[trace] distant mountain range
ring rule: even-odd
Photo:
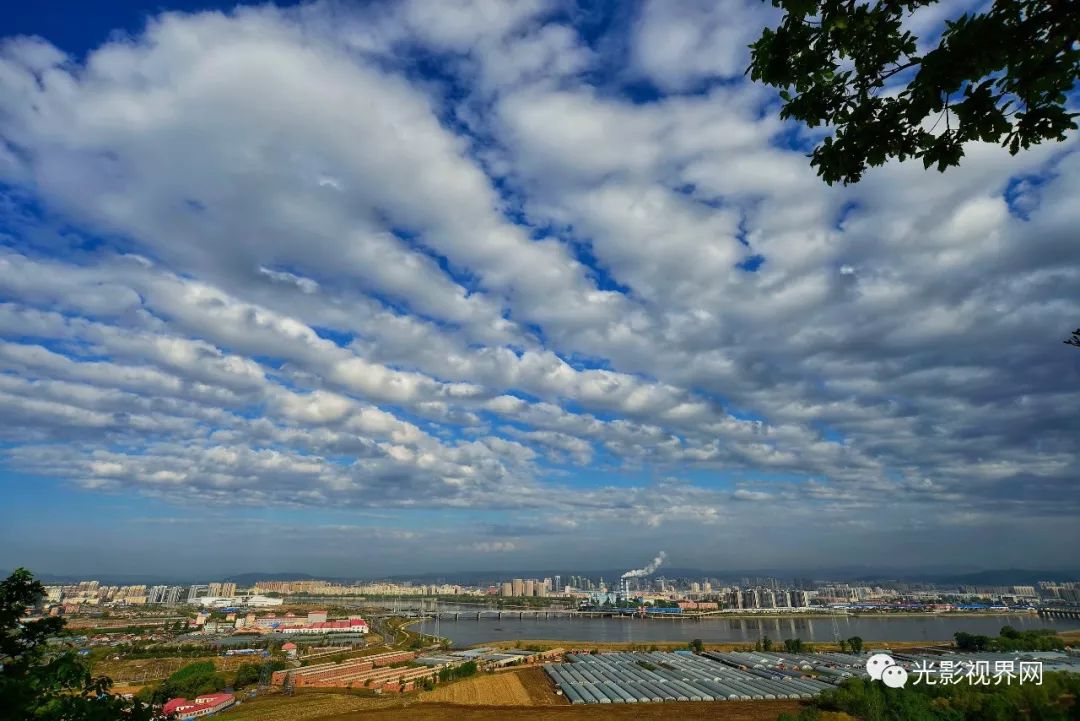
[[[716,578],[729,582],[737,582],[743,578],[771,577],[786,581],[798,578],[818,581],[829,580],[863,584],[891,582],[922,583],[942,585],[1029,585],[1042,581],[1063,581],[1080,579],[1080,569],[1064,570],[999,569],[973,571],[969,569],[884,570],[859,567],[805,570],[801,569],[759,569],[712,571],[695,568],[671,567],[658,570],[656,576],[687,579]],[[609,582],[619,579],[624,569],[597,570],[535,569],[534,570],[468,571],[378,576],[379,580],[432,584],[437,583],[459,583],[469,585],[493,584],[514,578],[540,578],[561,576],[564,582],[572,576],[585,576],[593,579],[602,578]],[[257,574],[231,575],[227,580],[249,585],[259,580],[312,580],[312,575],[299,573]],[[354,577],[332,578],[322,576],[323,580],[347,583],[358,580]]]
[[[771,577],[786,581],[794,579],[828,580],[862,584],[875,584],[892,582],[923,583],[941,585],[974,585],[987,586],[1032,585],[1040,581],[1067,581],[1080,579],[1080,569],[1062,570],[1002,569],[974,570],[967,568],[929,567],[922,569],[889,570],[864,567],[843,567],[824,569],[782,569],[706,570],[693,568],[671,567],[657,570],[657,577],[690,579],[715,578],[734,583],[743,578]],[[534,570],[470,571],[411,574],[348,576],[336,577],[299,572],[248,572],[215,576],[211,574],[200,577],[85,572],[77,575],[41,573],[34,574],[44,584],[66,584],[95,579],[106,585],[163,584],[188,584],[219,580],[231,581],[242,587],[248,587],[259,581],[322,580],[343,583],[351,583],[361,579],[424,583],[458,583],[468,585],[485,585],[515,578],[542,578],[560,575],[565,582],[573,575],[604,579],[609,582],[619,579],[624,569],[591,570],[535,569]],[[5,577],[11,571],[0,571]]]

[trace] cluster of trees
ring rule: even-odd
[[[1003,626],[998,637],[992,637],[961,632],[954,634],[955,647],[959,650],[972,652],[987,651],[1009,652],[1014,651],[1042,651],[1061,650],[1065,648],[1065,640],[1050,629],[1037,629],[1025,631],[1019,631],[1010,626]]]
[[[122,634],[138,635],[158,633],[153,624],[134,624],[129,626],[117,627],[113,626],[89,627],[84,627],[79,629],[80,633],[85,635],[88,634],[92,635],[103,634],[115,635]]]
[[[862,653],[864,648],[864,643],[862,638],[858,636],[854,636],[848,639],[840,639],[838,643],[840,652],[843,653],[849,652],[857,655]]]
[[[802,639],[798,638],[786,639],[783,642],[784,651],[791,653],[810,653],[814,652],[814,647],[810,644],[805,643]]]
[[[218,672],[212,661],[201,661],[184,666],[155,687],[145,687],[139,694],[142,699],[152,703],[160,704],[177,697],[192,698],[201,694],[220,692],[226,688],[227,684],[224,674]]]
[[[796,638],[783,639],[782,647],[785,652],[792,653],[812,653],[816,650],[813,645],[805,643],[802,639]],[[839,639],[839,647],[841,652],[849,652],[860,655],[864,649],[864,640],[858,636],[854,636],[848,639]],[[766,652],[771,652],[779,648],[775,642],[768,636],[764,636],[755,643],[751,650]]]
[[[752,46],[751,77],[776,87],[782,100],[781,117],[801,121],[812,127],[827,126],[829,132],[811,154],[811,164],[827,183],[859,181],[867,167],[881,165],[891,158],[915,158],[942,171],[959,163],[967,144],[978,141],[1003,144],[1012,154],[1044,141],[1061,141],[1078,126],[1068,100],[1080,74],[1079,21],[1075,3],[1052,0],[995,0],[948,22],[939,38],[927,44],[912,33],[908,16],[932,2],[923,0],[858,3],[839,0],[771,0],[785,12],[779,27],[766,29]]]
[[[250,663],[246,663],[239,666],[236,670],[233,683],[233,688],[241,688],[259,683],[262,673],[262,667],[258,664]]]
[[[256,663],[245,663],[237,667],[230,685],[226,675],[216,669],[213,661],[201,661],[184,666],[155,687],[145,687],[138,696],[146,703],[160,704],[175,697],[192,698],[197,695],[222,691],[229,687],[240,688],[260,683],[264,670],[264,664]],[[289,664],[279,659],[268,661],[269,673],[286,668]]]
[[[0,584],[0,718],[42,721],[149,721],[152,717],[151,708],[139,701],[129,701],[110,693],[113,681],[103,676],[93,676],[87,663],[73,648],[49,643],[63,636],[65,621],[58,617],[48,617],[30,621],[25,620],[26,612],[44,596],[44,588],[27,569],[19,568]]]
[[[800,121],[812,128],[825,127],[824,137],[811,152],[811,164],[828,184],[859,182],[867,168],[895,159],[919,158],[926,169],[935,166],[940,171],[959,164],[968,145],[974,142],[999,143],[1012,154],[1046,141],[1063,141],[1078,127],[1070,96],[1080,79],[1080,15],[1074,2],[1059,0],[992,0],[948,21],[938,38],[915,37],[909,17],[934,0],[891,0],[887,2],[846,2],[842,0],[770,0],[784,12],[780,25],[766,29],[752,47],[749,76],[777,88],[782,102],[780,118]],[[1080,348],[1080,327],[1064,343]]]
[[[444,682],[469,677],[474,675],[478,672],[478,667],[476,661],[470,661],[454,667],[448,667],[440,669],[437,675],[440,682]]]
[[[207,646],[200,644],[184,644],[176,646],[163,646],[159,644],[145,643],[141,644],[126,644],[114,647],[109,651],[110,655],[116,655],[126,659],[135,659],[158,658],[163,656],[178,657],[199,657],[206,656],[209,652]]]
[[[891,689],[880,683],[860,678],[847,680],[840,687],[821,696],[797,714],[781,714],[777,721],[822,721],[838,711],[863,721],[1015,721],[1022,719],[1045,721],[1075,721],[1080,718],[1080,676],[1074,674],[1050,673],[1045,675],[1041,685],[1025,684],[990,686],[968,684],[966,680],[958,684],[914,685],[910,683],[899,689]]]

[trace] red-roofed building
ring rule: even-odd
[[[164,705],[161,712],[165,715],[174,714],[182,721],[204,717],[226,709],[234,704],[235,698],[232,694],[222,693],[201,695],[192,700],[181,698],[173,698]]]
[[[369,627],[366,621],[360,618],[351,618],[346,620],[338,620],[319,622],[301,625],[279,626],[276,630],[281,633],[295,633],[300,634],[345,632],[352,633],[369,633]]]

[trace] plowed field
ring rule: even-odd
[[[566,700],[555,693],[551,683],[540,668],[529,668],[518,671],[479,675],[471,678],[441,686],[432,691],[421,694],[421,702],[440,702],[476,706],[541,706],[567,704]]]

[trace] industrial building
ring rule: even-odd
[[[271,680],[272,684],[299,687],[370,688],[388,691],[410,690],[417,679],[432,678],[436,669],[428,667],[418,668],[390,668],[394,664],[412,661],[416,655],[406,651],[393,651],[364,657],[350,659],[337,663],[331,662],[273,672]]]
[[[323,611],[312,611],[304,618],[291,613],[280,616],[272,614],[257,619],[251,615],[245,619],[244,628],[265,632],[273,631],[278,633],[301,634],[350,633],[369,633],[369,624],[361,616],[351,616],[345,619],[327,620],[327,613]]]

